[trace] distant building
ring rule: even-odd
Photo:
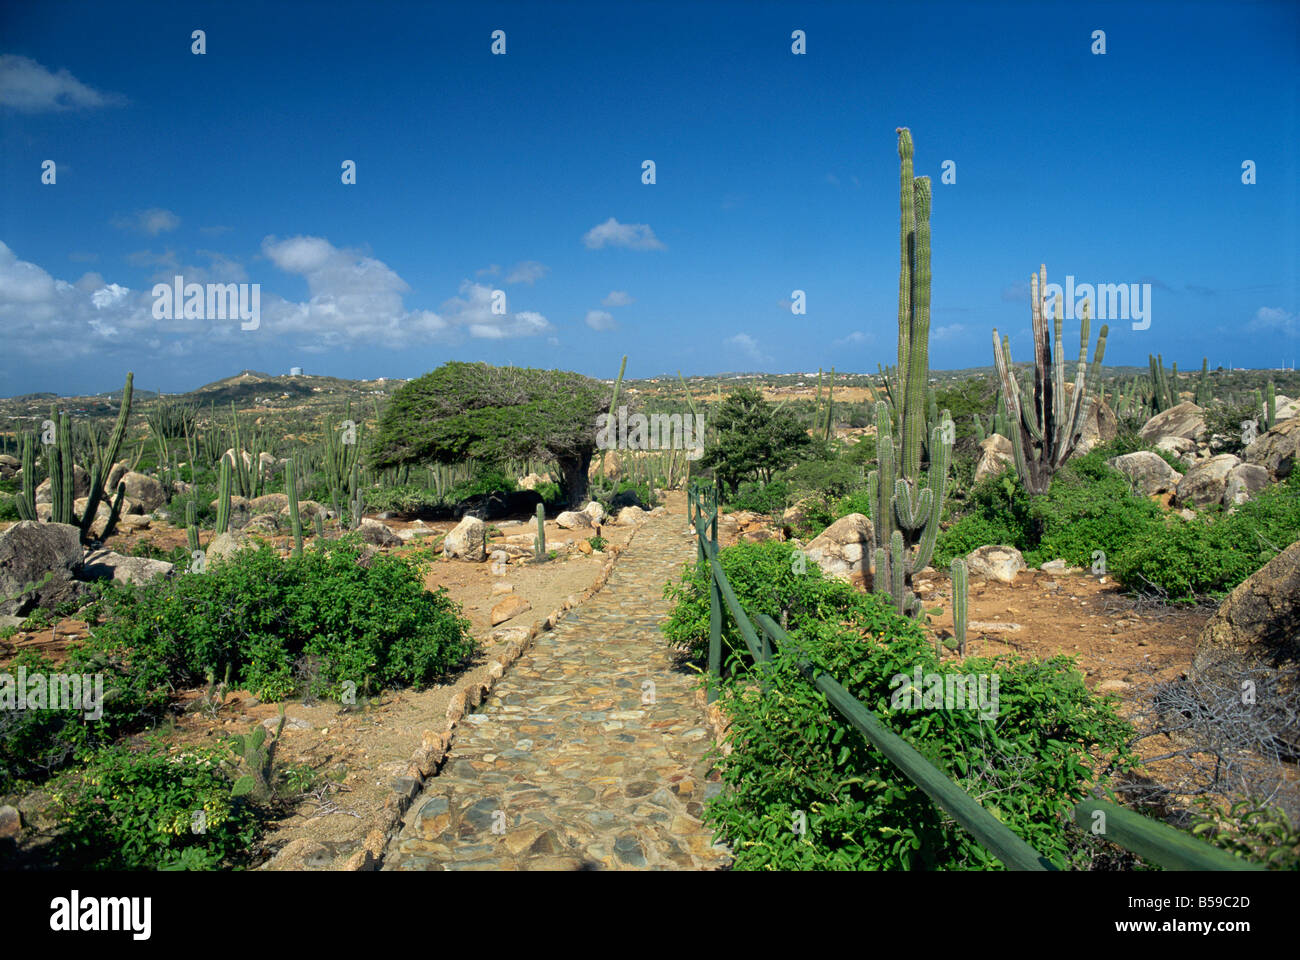
[[[303,367],[291,367],[289,374],[291,376],[303,376]]]

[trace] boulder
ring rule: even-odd
[[[129,462],[124,459],[113,464],[109,471],[108,479],[104,487],[105,492],[109,494],[115,495],[117,487],[123,476],[132,469]]]
[[[582,512],[586,514],[593,524],[597,524],[603,522],[606,516],[605,508],[597,501],[592,501],[584,507]]]
[[[229,529],[234,530],[242,529],[249,521],[253,515],[249,499],[232,495],[230,507]],[[209,505],[214,514],[219,513],[219,500],[214,499]]]
[[[1173,436],[1194,440],[1200,440],[1206,431],[1203,408],[1191,402],[1183,402],[1150,418],[1139,431],[1140,438],[1152,443],[1160,437]]]
[[[808,544],[804,551],[821,569],[826,575],[848,582],[854,574],[865,573],[871,563],[870,553],[873,531],[871,520],[861,513],[851,513],[837,520]]]
[[[608,479],[616,481],[620,480],[624,473],[622,461],[620,454],[617,450],[604,451],[604,456],[594,456],[589,467],[589,479],[595,479],[602,476]]]
[[[0,478],[8,479],[13,477],[21,472],[21,462],[16,458],[7,454],[0,454]]]
[[[1275,423],[1285,420],[1300,417],[1300,400],[1292,400],[1279,394],[1275,396]]]
[[[1014,583],[1017,573],[1028,568],[1020,551],[1014,547],[1003,545],[987,545],[976,549],[965,557],[970,575],[994,579],[1004,583]]]
[[[1103,446],[1115,439],[1118,433],[1118,419],[1108,403],[1103,399],[1094,402],[1084,422],[1080,439],[1072,456],[1081,456],[1098,446]],[[1066,383],[1067,392],[1072,393],[1073,383]]]
[[[1183,477],[1158,455],[1150,451],[1137,451],[1110,459],[1106,462],[1131,480],[1145,496],[1174,491]]]
[[[592,519],[587,513],[578,511],[563,511],[556,518],[556,524],[563,529],[574,530],[591,528],[593,524]]]
[[[83,589],[74,581],[83,564],[83,552],[77,527],[71,525],[22,521],[14,524],[0,534],[0,615],[22,615],[39,606],[44,607],[79,596]],[[31,593],[23,593],[27,586],[41,581],[49,573],[51,578]]]
[[[141,585],[161,577],[171,577],[174,571],[174,564],[160,560],[123,555],[101,548],[86,555],[80,575],[82,580],[111,580],[121,583]]]
[[[1011,440],[995,432],[980,443],[981,454],[975,470],[974,480],[978,482],[988,477],[997,475],[1008,469],[1014,469],[1014,452]]]
[[[252,534],[256,533],[268,535],[275,535],[279,533],[280,527],[277,516],[272,513],[260,513],[253,516],[242,529],[246,533]]]
[[[280,461],[271,454],[267,452],[263,452],[259,454],[259,468],[264,479],[269,479],[274,477],[280,466]]]
[[[163,486],[157,479],[141,473],[132,471],[124,474],[120,482],[126,484],[126,495],[140,508],[140,512],[147,513],[164,506],[167,501],[166,493]]]
[[[521,614],[531,609],[531,604],[522,598],[514,595],[509,595],[492,607],[490,614],[490,622],[492,626],[496,626]]]
[[[1289,546],[1234,589],[1224,601],[1198,637],[1192,668],[1193,674],[1213,678],[1222,677],[1235,688],[1240,684],[1240,673],[1234,669],[1237,664],[1261,666],[1277,672],[1284,687],[1294,691],[1300,652],[1300,540]]]
[[[248,548],[254,545],[248,538],[237,532],[229,532],[219,535],[209,542],[204,549],[205,558],[210,561],[221,558],[227,558],[242,549]]]
[[[535,490],[537,486],[547,481],[545,477],[535,473],[530,473],[518,480],[517,487],[522,490]]]
[[[1238,505],[1252,499],[1254,495],[1267,487],[1271,481],[1268,472],[1263,466],[1247,463],[1239,463],[1230,473],[1226,484],[1222,503],[1229,507]]]
[[[1201,507],[1222,502],[1229,476],[1235,467],[1242,463],[1236,455],[1224,453],[1197,462],[1189,468],[1177,485],[1176,498],[1177,505]]]
[[[249,500],[249,506],[254,515],[261,514],[277,514],[288,507],[288,495],[283,493],[269,493]]]
[[[1179,457],[1194,453],[1198,447],[1196,441],[1176,436],[1165,436],[1157,439],[1153,445],[1155,449]]]
[[[388,527],[380,521],[369,518],[363,518],[358,530],[363,541],[377,547],[388,547],[401,545],[403,541]]]
[[[466,516],[460,522],[444,539],[442,547],[444,556],[474,562],[481,562],[486,559],[487,529],[483,521],[471,516]]]
[[[299,500],[299,516],[305,527],[312,518],[319,513],[324,520],[333,518],[332,510],[328,509],[318,502],[311,500]],[[278,512],[283,517],[288,517],[289,511],[286,494],[285,498],[286,503]]]
[[[118,528],[125,532],[137,532],[149,529],[152,524],[151,517],[139,514],[124,514],[118,517]],[[95,532],[101,511],[97,511],[96,523],[92,523],[92,532]],[[101,529],[97,535],[102,535],[102,527]]]
[[[74,498],[87,497],[90,491],[90,478],[88,473],[79,465],[74,464],[73,475]],[[47,476],[37,487],[35,495],[36,503],[50,503],[52,499],[51,494],[51,481]]]
[[[1278,423],[1271,429],[1256,438],[1245,450],[1244,459],[1249,463],[1264,467],[1274,480],[1282,480],[1290,475],[1300,454],[1300,419],[1289,419]]]
[[[19,810],[11,805],[0,806],[0,839],[16,838],[22,830],[22,822]]]
[[[635,525],[643,520],[646,512],[637,506],[627,506],[620,510],[617,517],[617,523],[620,525]]]

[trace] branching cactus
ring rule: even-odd
[[[997,329],[992,330],[995,361],[1003,398],[1006,402],[1017,471],[1027,492],[1035,496],[1046,493],[1053,475],[1075,451],[1094,401],[1089,395],[1091,385],[1098,382],[1098,374],[1104,353],[1108,327],[1102,326],[1090,369],[1087,360],[1090,321],[1088,301],[1084,301],[1081,318],[1079,358],[1072,396],[1065,390],[1065,361],[1062,340],[1063,311],[1060,295],[1056,299],[1054,338],[1050,342],[1041,291],[1046,287],[1046,265],[1031,277],[1031,308],[1035,350],[1033,400],[1026,403],[1014,374],[1008,337],[999,338]]]
[[[269,744],[266,743],[266,729],[260,725],[248,734],[232,736],[231,746],[236,756],[242,761],[246,772],[237,778],[232,787],[232,797],[250,795],[256,802],[268,802],[273,795],[274,781],[274,757],[286,720],[284,704],[281,704],[277,729]]]
[[[934,398],[929,390],[928,349],[930,297],[930,178],[913,176],[913,143],[907,128],[897,129],[900,164],[900,242],[899,345],[897,375],[881,374],[886,393],[894,404],[879,399],[874,409],[877,432],[877,469],[868,474],[868,487],[873,513],[874,589],[881,593],[889,593],[898,612],[915,617],[922,612],[921,601],[911,592],[912,575],[929,565],[936,542],[942,512],[955,429],[947,414],[927,432],[928,421],[936,416]],[[922,484],[922,448],[928,453],[928,472]],[[897,422],[898,438],[892,431]]]

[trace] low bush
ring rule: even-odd
[[[1100,844],[1069,824],[1072,807],[1103,779],[1093,771],[1103,761],[1125,770],[1134,761],[1126,746],[1131,731],[1107,700],[1090,696],[1072,660],[1061,657],[1044,662],[1003,659],[940,663],[922,626],[895,613],[884,599],[823,578],[812,564],[803,575],[793,573],[789,546],[773,542],[723,549],[720,561],[746,613],[786,616],[790,640],[765,671],[765,685],[746,669],[725,684],[719,703],[731,721],[732,753],[715,759],[727,789],[710,803],[705,818],[735,852],[738,869],[997,869],[1001,864],[841,718],[797,666],[804,657],[837,679],[883,721],[1031,845],[1060,866],[1087,866]],[[919,668],[923,675],[997,676],[998,686],[986,683],[982,709],[912,709],[897,696]],[[708,595],[699,572],[690,567],[665,593],[677,602],[664,633],[700,658],[708,641]],[[729,622],[723,638],[734,648],[741,642]]]
[[[232,778],[223,762],[229,759],[228,751],[217,748],[198,748],[172,756],[156,745],[140,753],[115,745],[88,755],[84,766],[64,774],[49,785],[61,824],[50,849],[59,869],[142,870],[213,869],[245,863],[250,846],[260,831],[258,810],[243,798],[232,798]]]
[[[789,504],[790,489],[787,483],[778,479],[766,484],[747,482],[740,484],[737,494],[725,504],[725,509],[730,512],[741,511],[749,511],[767,514],[781,514]]]

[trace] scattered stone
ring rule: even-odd
[[[592,501],[583,508],[583,512],[587,515],[593,524],[598,524],[603,522],[606,517],[606,512],[603,506],[597,501]]]
[[[164,506],[167,501],[166,491],[158,480],[145,474],[132,471],[124,474],[120,481],[126,488],[125,496],[129,498],[140,508],[140,512],[147,513]]]
[[[637,506],[634,505],[625,507],[618,513],[617,520],[618,525],[624,526],[637,524],[643,521],[646,515],[645,511]]]
[[[563,511],[556,518],[556,524],[563,529],[573,530],[590,528],[592,525],[592,518],[585,513],[576,511]]]
[[[821,569],[826,575],[845,581],[850,580],[855,574],[864,573],[870,566],[870,545],[872,541],[873,531],[871,520],[861,513],[851,513],[837,520],[808,544],[804,551]]]
[[[399,546],[404,542],[392,530],[380,521],[369,518],[363,518],[358,529],[363,542],[379,547],[386,547]]]
[[[490,622],[492,626],[496,626],[531,609],[531,604],[519,596],[509,596],[495,605],[490,612]]]
[[[1028,569],[1021,553],[1017,548],[1004,545],[990,545],[977,548],[965,557],[970,575],[994,579],[1004,583],[1014,583],[1018,572]]]
[[[513,593],[514,587],[511,583],[503,581],[494,582],[491,589],[491,596],[496,596]]]

